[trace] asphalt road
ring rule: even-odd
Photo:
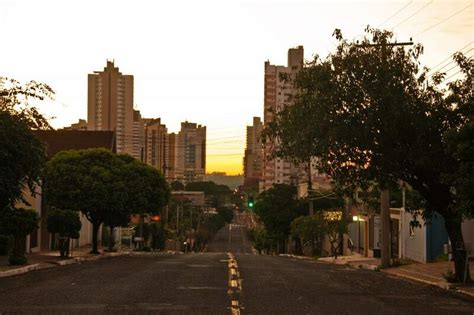
[[[443,314],[474,314],[474,299],[450,293],[440,289],[392,277],[380,272],[351,269],[341,266],[285,257],[252,255],[250,244],[245,236],[245,229],[239,225],[231,225],[221,230],[205,254],[151,254],[107,259],[32,272],[19,276],[0,279],[0,314],[233,314]]]

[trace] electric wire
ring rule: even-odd
[[[393,25],[392,30],[396,28],[410,19],[416,15],[424,9],[430,5],[435,1],[433,0],[430,1],[430,2],[426,4],[409,16],[394,26]]]
[[[464,11],[473,5],[473,3],[472,3],[467,6],[462,8],[446,18],[431,26],[416,34],[414,37],[416,37],[427,32],[428,31],[442,24],[448,20],[452,18],[460,13]]]
[[[379,28],[390,20],[397,15],[407,7],[414,1],[412,0],[409,1],[397,11],[389,17],[378,26],[378,28]]]

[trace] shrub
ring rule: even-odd
[[[442,275],[445,280],[449,283],[455,283],[457,280],[456,274],[450,270],[445,274],[443,273]]]
[[[79,238],[79,232],[82,226],[78,213],[74,211],[68,210],[64,210],[53,208],[48,212],[47,224],[47,228],[48,232],[59,235],[59,239],[60,257],[69,257],[69,251],[70,237],[75,239]]]
[[[8,259],[9,264],[12,265],[23,265],[27,263],[27,258],[23,255],[10,255]]]
[[[0,235],[0,256],[4,256],[8,254],[9,249],[10,245],[10,237],[4,235]]]
[[[10,264],[22,264],[26,263],[25,250],[26,240],[26,236],[34,231],[38,226],[38,221],[39,219],[37,214],[34,210],[21,208],[5,207],[1,213],[0,224],[0,228],[2,232],[12,237],[13,241],[9,254],[9,260]]]

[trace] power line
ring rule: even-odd
[[[397,15],[407,7],[414,1],[412,0],[411,0],[403,6],[397,11],[389,17],[383,22],[377,27],[379,28],[384,24],[390,20]]]
[[[442,80],[445,81],[446,81],[455,76],[463,72],[461,71],[463,70],[459,70],[459,71],[455,73],[444,79]]]
[[[431,26],[416,34],[414,37],[418,36],[425,33],[426,32],[439,25],[445,22],[455,16],[472,6],[473,5],[472,3],[467,6],[454,13],[446,18],[435,24]]]
[[[433,0],[430,1],[430,2],[426,4],[409,16],[394,26],[393,25],[392,30],[399,26],[416,15],[421,11],[430,5],[435,1]]]
[[[454,53],[450,55],[445,59],[434,66],[432,68],[430,71],[431,72],[435,71],[433,70],[435,69],[446,61],[451,59],[454,55],[456,53]],[[462,51],[473,43],[474,43],[474,41],[471,41],[465,46],[460,49],[457,49],[456,52],[462,52]],[[466,52],[465,53],[471,52],[470,51],[474,48],[472,48]]]

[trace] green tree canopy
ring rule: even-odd
[[[408,48],[389,44],[394,40],[392,32],[367,28],[365,38],[360,43],[350,42],[344,39],[340,31],[336,30],[335,35],[339,42],[337,49],[324,60],[316,59],[308,64],[297,77],[295,83],[299,90],[294,105],[281,113],[270,134],[279,136],[283,147],[288,146],[288,151],[281,151],[282,155],[293,154],[290,145],[307,145],[308,139],[298,140],[294,133],[285,132],[287,120],[294,112],[315,113],[306,117],[294,114],[300,121],[294,119],[290,122],[304,130],[308,128],[325,131],[318,133],[318,138],[311,141],[313,155],[318,157],[320,170],[330,175],[338,186],[346,189],[367,188],[377,183],[384,188],[404,180],[426,200],[426,207],[423,211],[423,216],[428,217],[436,211],[444,217],[447,229],[453,248],[457,278],[463,279],[465,254],[454,247],[463,243],[461,223],[465,213],[462,207],[455,206],[454,184],[445,179],[458,171],[461,159],[448,150],[446,134],[454,130],[460,130],[471,121],[473,111],[471,61],[457,53],[454,58],[466,78],[448,84],[448,91],[440,87],[445,75],[437,73],[428,78],[429,69],[420,67],[419,58],[424,48],[418,44]],[[301,137],[311,137],[310,131],[300,131]]]
[[[232,192],[228,186],[224,185],[219,185],[211,181],[200,181],[196,182],[191,182],[186,184],[185,191],[200,191],[204,192],[209,203],[213,207],[219,208],[223,205],[227,197],[231,196]]]
[[[47,224],[47,231],[54,234],[58,233],[59,239],[60,257],[69,257],[69,243],[70,238],[79,238],[79,233],[81,229],[82,225],[78,212],[70,210],[64,210],[53,208],[48,211]]]
[[[10,250],[9,259],[10,264],[14,265],[27,263],[26,262],[25,252],[26,236],[32,233],[38,226],[38,221],[39,219],[37,214],[33,209],[17,208],[6,206],[0,214],[0,234],[5,235],[10,235],[13,239],[13,245]]]
[[[123,155],[119,155],[120,159],[125,162],[124,175],[125,182],[124,183],[126,189],[131,198],[127,201],[127,205],[133,214],[159,214],[164,206],[168,204],[171,193],[170,188],[163,175],[156,169],[129,156]]]
[[[34,136],[26,123],[5,111],[0,111],[0,174],[0,210],[9,205],[13,206],[18,201],[22,200],[23,192],[27,186],[31,192],[35,192],[35,186],[39,179],[41,169],[44,165],[45,161],[45,151],[41,142]]]
[[[97,252],[97,233],[101,224],[104,223],[110,227],[113,232],[114,227],[126,225],[129,221],[131,214],[158,214],[163,206],[168,202],[170,193],[169,188],[162,174],[155,169],[127,155],[117,155],[105,149],[88,149],[86,150],[78,150],[64,151],[57,154],[48,162],[45,170],[44,193],[47,203],[56,207],[83,212],[88,219],[93,225],[93,252]]]
[[[105,149],[89,149],[85,150],[73,150],[60,152],[53,157],[47,164],[44,174],[44,178],[43,193],[48,204],[63,209],[70,209],[76,211],[81,211],[93,225],[93,252],[97,253],[97,233],[101,224],[106,220],[112,209],[116,209],[117,203],[122,201],[116,199],[120,193],[125,194],[122,181],[117,180],[116,170],[123,167],[123,162],[117,158],[115,154]]]
[[[34,195],[34,188],[39,179],[39,172],[45,163],[45,152],[41,143],[31,134],[31,129],[46,129],[50,127],[45,117],[41,115],[36,107],[30,103],[34,100],[42,100],[53,97],[54,93],[50,87],[44,84],[32,81],[22,86],[17,80],[0,77],[0,183],[0,211],[7,205],[13,206],[17,201],[22,200],[22,195],[24,188],[28,187]]]
[[[282,243],[289,235],[291,222],[299,216],[305,214],[304,205],[298,201],[296,194],[296,187],[282,184],[278,184],[260,194],[255,205],[255,212],[264,224],[267,232],[270,237]]]

